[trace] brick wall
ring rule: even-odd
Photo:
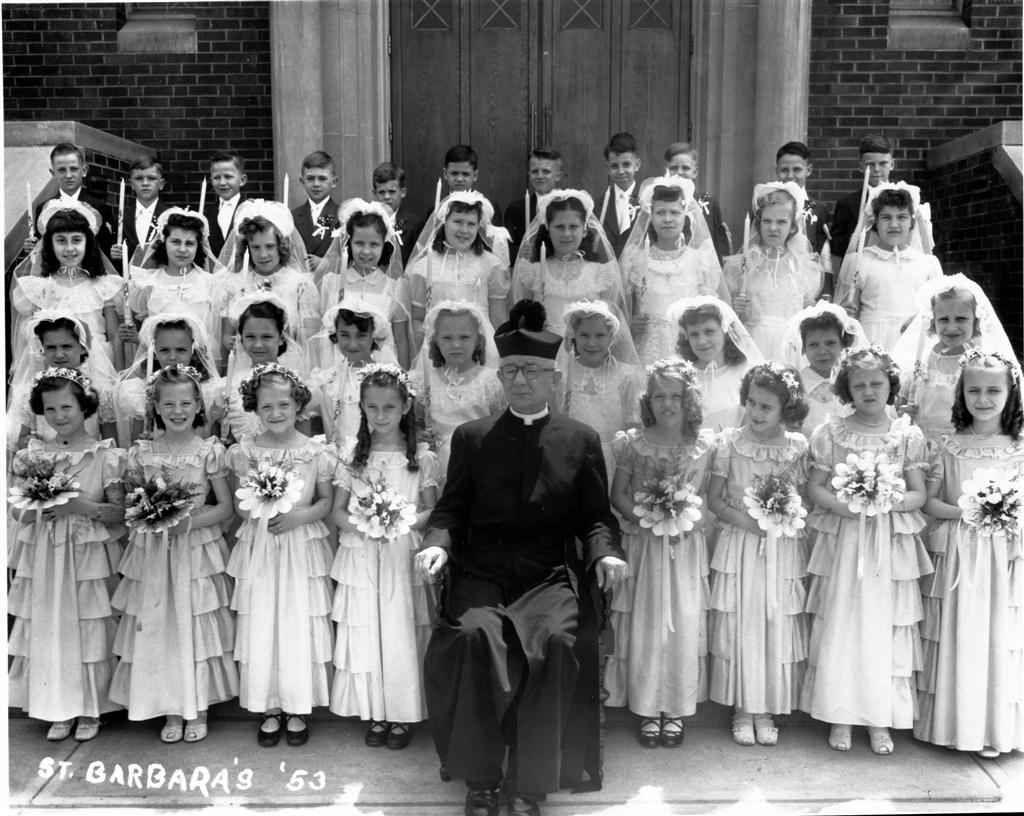
[[[981,285],[995,305],[1001,321],[1014,344],[1017,354],[1021,356],[1024,331],[1021,307],[1024,302],[1024,279],[1021,274],[1024,264],[1024,243],[1022,239],[1022,207],[992,163],[992,151],[988,150],[947,164],[934,170],[929,177],[929,184],[941,197],[941,206],[934,220],[935,232],[944,236],[943,269],[948,274],[963,273]]]
[[[998,121],[1022,118],[1021,0],[972,0],[966,9],[971,41],[966,51],[928,51],[888,50],[887,43],[889,0],[861,0],[845,2],[814,0],[812,15],[808,142],[815,170],[810,185],[812,195],[830,202],[859,185],[857,143],[864,134],[881,131],[894,141],[897,171],[893,176],[921,186],[927,200],[931,198],[924,157],[929,149]]]
[[[124,20],[124,3],[52,4],[4,3],[0,15],[2,24],[4,117],[8,120],[74,120],[151,147],[165,166],[165,197],[173,202],[197,204],[201,180],[208,170],[208,156],[217,150],[232,146],[246,158],[249,196],[271,196],[273,188],[272,133],[270,82],[269,2],[180,2],[165,4],[176,13],[194,13],[197,19],[197,54],[118,54],[117,33]],[[111,173],[95,168],[91,191],[116,205],[116,183]]]

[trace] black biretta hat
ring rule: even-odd
[[[541,302],[525,298],[516,303],[510,311],[509,319],[495,330],[494,340],[501,357],[521,355],[538,357],[555,360],[562,339],[561,335],[545,330],[546,310]]]

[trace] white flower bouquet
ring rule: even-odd
[[[799,492],[791,481],[775,475],[757,476],[750,486],[746,488],[743,500],[749,516],[756,520],[760,529],[773,535],[793,537],[806,526],[805,519],[807,512],[803,506]]]
[[[23,510],[43,510],[62,505],[79,496],[81,489],[80,483],[70,475],[57,471],[55,460],[45,457],[29,455],[15,459],[12,468],[13,483],[9,489],[8,501],[13,507]]]
[[[963,509],[962,522],[979,533],[990,535],[1002,533],[1008,537],[1019,534],[1021,528],[1022,484],[1019,476],[1010,477],[993,470],[979,469],[968,479],[962,482],[962,493],[957,503]]]
[[[194,504],[193,492],[196,488],[196,484],[178,482],[170,478],[166,467],[159,476],[147,479],[141,471],[131,471],[125,479],[125,522],[128,527],[143,532],[158,533],[169,529],[188,516]]]
[[[640,526],[659,536],[676,537],[693,529],[695,524],[702,518],[701,508],[702,502],[691,484],[683,482],[680,473],[672,476],[644,481],[641,490],[634,493],[635,505],[632,512],[638,517]]]
[[[890,461],[886,454],[868,451],[860,454],[852,453],[848,455],[845,463],[835,465],[836,474],[830,482],[836,490],[837,499],[848,507],[853,512],[873,516],[891,511],[896,503],[903,499],[906,488],[900,468]]]
[[[384,540],[391,541],[409,533],[416,522],[416,507],[403,496],[396,493],[389,487],[382,477],[370,480],[360,476],[353,480],[348,509],[349,515],[348,520],[362,533],[374,540]]]
[[[238,507],[250,513],[250,518],[268,520],[280,514],[288,513],[300,501],[305,482],[299,477],[297,472],[266,458],[257,461],[242,480],[235,494],[241,501]]]

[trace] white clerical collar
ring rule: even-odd
[[[548,416],[549,410],[545,404],[545,407],[536,413],[528,414],[523,414],[510,407],[509,409],[511,414],[520,419],[524,425],[529,426],[542,419]]]

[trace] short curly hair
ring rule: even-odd
[[[268,319],[272,321],[281,337],[281,341],[278,346],[278,356],[284,354],[288,346],[284,335],[287,315],[280,307],[270,301],[257,301],[248,305],[239,317],[237,328],[240,337],[243,333],[245,324],[250,319]]]
[[[696,379],[696,370],[692,363],[683,360],[669,359],[662,359],[647,367],[645,388],[639,400],[641,422],[645,428],[655,425],[656,419],[651,402],[651,392],[658,379],[677,381],[682,383],[683,389],[682,409],[684,418],[682,425],[682,439],[691,442],[696,441],[703,419],[703,392]]]
[[[257,233],[272,230],[276,238],[280,264],[284,266],[289,262],[292,252],[290,236],[283,236],[271,222],[262,216],[258,215],[244,219],[238,228],[238,233],[247,244]],[[236,272],[241,270],[246,252],[239,252],[236,261]]]
[[[34,383],[30,393],[29,405],[34,415],[40,416],[44,414],[43,394],[57,391],[69,387],[86,419],[95,415],[99,406],[99,395],[93,388],[86,390],[79,384],[71,380],[60,377],[42,377]]]
[[[708,303],[686,309],[679,317],[678,325],[680,329],[677,340],[677,351],[681,357],[692,363],[698,363],[698,358],[690,346],[686,331],[688,327],[707,320],[714,320],[723,328],[724,340],[724,357],[726,365],[734,365],[746,362],[746,357],[724,329],[724,319],[721,310],[713,304]]]
[[[375,333],[375,322],[372,316],[359,314],[349,309],[339,309],[335,317],[334,328],[328,333],[328,338],[331,343],[337,345],[338,341],[338,324],[354,325],[358,332],[374,334],[370,350],[377,350],[381,349],[381,344]]]
[[[387,225],[379,214],[373,212],[355,213],[349,218],[345,225],[346,234],[350,240],[346,244],[346,253],[350,263],[355,263],[351,239],[356,228],[370,227],[375,229],[380,236],[383,242],[381,254],[378,263],[378,267],[386,270],[390,263],[394,250],[394,246],[387,238]]]
[[[778,398],[781,408],[780,422],[787,427],[797,427],[805,420],[809,412],[809,408],[804,387],[797,370],[791,366],[773,362],[765,362],[754,365],[744,374],[740,387],[740,405],[745,406],[751,387],[756,386],[767,390]]]
[[[312,393],[308,386],[293,372],[286,374],[276,370],[271,370],[260,372],[256,369],[252,376],[242,381],[238,389],[242,399],[242,407],[246,412],[255,413],[257,409],[259,388],[267,384],[285,384],[290,386],[290,394],[292,398],[298,404],[298,414],[302,413],[312,400]]]
[[[831,331],[837,334],[842,348],[850,348],[856,340],[856,336],[854,332],[846,330],[842,322],[836,314],[824,311],[816,315],[803,319],[799,324],[798,328],[802,345],[806,344],[807,335],[814,331]]]
[[[974,315],[974,323],[971,337],[976,338],[981,335],[981,323],[978,313],[977,299],[973,293],[965,287],[951,284],[935,292],[931,298],[930,303],[932,314],[929,324],[928,331],[937,335],[934,319],[934,309],[939,301],[958,300],[965,302],[970,306]]]
[[[790,231],[786,239],[787,243],[798,231],[798,207],[796,199],[786,190],[774,189],[761,196],[757,201],[753,221],[754,230],[759,236],[762,214],[768,206],[783,204],[790,207],[791,217]]]
[[[58,317],[51,320],[40,320],[32,329],[41,346],[44,342],[44,335],[50,332],[65,330],[69,332],[76,340],[81,348],[80,359],[81,363],[88,359],[89,353],[87,345],[87,338],[79,337],[78,326],[74,320],[66,317]]]
[[[955,430],[959,432],[969,428],[974,420],[966,406],[964,387],[964,375],[968,369],[994,370],[1005,369],[1007,377],[1008,391],[1007,401],[1000,418],[1001,431],[1018,440],[1024,427],[1024,405],[1022,399],[1021,383],[1018,377],[1014,365],[1000,354],[980,351],[962,355],[960,370],[954,391],[954,400],[951,412],[951,420]]]
[[[886,189],[879,192],[872,202],[871,207],[873,219],[872,229],[877,230],[877,222],[881,211],[884,207],[889,206],[902,210],[907,210],[913,215],[915,211],[912,195],[904,189]]]
[[[162,231],[161,240],[157,242],[154,248],[154,260],[160,266],[166,266],[169,262],[166,243],[171,231],[175,228],[195,233],[197,241],[197,247],[194,260],[194,264],[201,267],[205,265],[207,258],[203,245],[204,226],[202,220],[197,217],[182,213],[174,213],[168,217]]]
[[[478,230],[471,247],[472,252],[477,255],[481,255],[486,251],[490,251],[487,246],[483,237],[483,204],[479,201],[471,203],[463,201],[451,201],[446,217],[455,214],[474,212],[478,218]],[[444,226],[442,223],[438,229],[431,248],[436,252],[443,255],[445,251],[445,243],[446,239]]]
[[[41,242],[41,264],[43,276],[49,276],[58,271],[62,265],[53,248],[53,235],[62,232],[82,233],[85,237],[85,248],[81,268],[93,279],[107,274],[97,239],[85,217],[75,210],[58,210],[48,221]]]
[[[867,346],[844,351],[840,358],[832,383],[831,390],[843,405],[850,405],[853,401],[849,385],[850,371],[855,370],[865,370],[878,369],[887,376],[889,384],[889,392],[886,405],[894,405],[898,396],[901,384],[899,367],[886,350],[873,343]]]
[[[159,390],[161,385],[184,384],[190,384],[193,388],[198,408],[197,413],[193,420],[193,429],[205,426],[207,419],[205,402],[200,385],[175,364],[159,369],[155,374],[152,381],[147,387],[146,413],[145,422],[147,428],[155,427],[162,430],[166,429],[165,423],[156,409],[156,405],[159,400]]]

